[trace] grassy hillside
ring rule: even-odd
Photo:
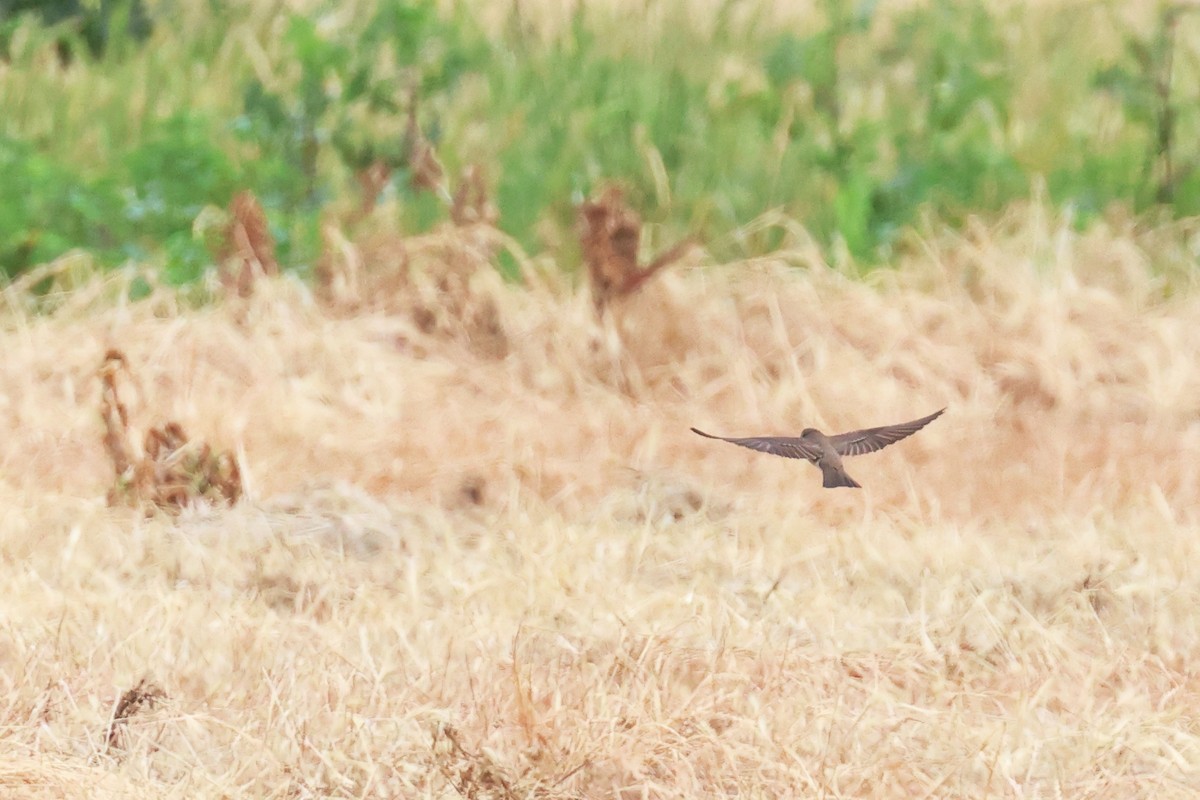
[[[400,251],[436,256],[421,273],[390,273],[328,305],[288,280],[261,284],[255,296],[188,311],[164,291],[132,306],[112,301],[128,288],[115,277],[58,297],[58,311],[33,315],[11,289],[3,316],[0,559],[9,578],[0,608],[4,693],[0,793],[16,798],[151,797],[987,797],[1192,798],[1200,760],[1197,604],[1200,414],[1200,298],[1187,282],[1168,297],[1154,264],[1178,259],[1173,236],[1102,227],[1082,236],[1042,207],[1027,208],[994,227],[934,236],[897,270],[863,283],[826,266],[815,249],[782,252],[772,259],[669,272],[600,325],[587,298],[551,272],[526,289],[504,283],[474,249],[446,237],[347,244],[344,257],[382,266]],[[152,515],[104,506],[113,471],[104,447],[97,368],[110,347],[124,350],[137,390],[126,397],[134,427],[170,420],[241,459],[249,496],[235,508]],[[731,435],[841,429],[907,420],[944,406],[948,413],[912,439],[847,463],[863,490],[822,490],[815,468],[694,437],[689,425]],[[420,322],[448,307],[491,310]]]

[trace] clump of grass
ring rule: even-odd
[[[501,311],[502,298],[511,290],[492,266],[492,257],[504,244],[503,237],[487,223],[470,223],[427,235],[408,238],[382,230],[358,242],[350,242],[338,228],[327,227],[327,253],[317,268],[318,295],[332,312],[351,316],[371,311],[387,311],[405,320],[404,342],[421,350],[437,342],[454,341],[487,358],[502,358],[510,352],[509,324]]]
[[[121,399],[117,379],[119,374],[129,376],[128,360],[120,350],[107,351],[99,373],[102,385],[101,415],[105,425],[104,447],[112,462],[116,478],[107,498],[109,505],[128,504],[178,511],[201,502],[234,505],[243,493],[240,467],[233,453],[215,452],[208,443],[190,440],[179,423],[173,421],[148,429],[140,448],[136,444],[127,406]]]

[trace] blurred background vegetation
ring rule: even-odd
[[[423,232],[444,219],[445,207],[411,180],[407,118],[416,97],[419,123],[450,175],[479,163],[499,212],[499,226],[527,249],[573,265],[575,205],[602,181],[616,178],[663,240],[697,232],[719,260],[760,254],[782,245],[789,232],[770,220],[795,219],[831,258],[867,269],[886,263],[923,219],[956,226],[968,215],[993,215],[1033,195],[1045,197],[1082,226],[1107,213],[1191,216],[1200,212],[1200,11],[1193,5],[1119,2],[1008,3],[995,0],[937,0],[895,7],[883,2],[821,0],[787,15],[767,2],[723,0],[698,11],[690,0],[645,0],[625,6],[578,2],[553,26],[526,1],[362,0],[335,3],[210,0],[0,0],[0,267],[10,277],[76,249],[104,268],[132,261],[153,265],[173,284],[195,281],[215,260],[199,220],[246,188],[265,206],[284,267],[306,272],[320,253],[320,221],[358,201],[365,169],[381,164],[391,179],[372,187],[403,232]]]

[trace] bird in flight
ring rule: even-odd
[[[806,459],[822,469],[824,488],[848,487],[861,488],[860,484],[847,474],[842,463],[842,458],[876,451],[912,435],[944,413],[944,408],[928,416],[905,423],[859,430],[828,436],[814,428],[804,429],[799,437],[762,437],[732,438],[711,435],[693,427],[692,432],[704,437],[728,442],[762,452],[789,458]]]

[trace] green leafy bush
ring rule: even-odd
[[[403,230],[422,231],[446,216],[438,201],[410,186],[410,104],[419,100],[418,122],[452,177],[473,161],[489,176],[502,227],[533,251],[549,249],[571,264],[575,205],[602,181],[621,180],[649,223],[650,239],[698,232],[721,259],[757,254],[782,244],[783,231],[751,223],[770,209],[800,221],[823,247],[868,266],[883,262],[925,210],[951,225],[967,215],[997,213],[1043,179],[1053,201],[1073,207],[1082,223],[1115,202],[1142,211],[1164,204],[1179,215],[1200,211],[1198,65],[1194,42],[1200,22],[1187,6],[1164,3],[1144,28],[1116,26],[1103,8],[1008,8],[981,0],[940,0],[886,13],[871,4],[825,0],[802,28],[730,2],[708,16],[693,14],[687,0],[652,0],[640,26],[597,6],[577,4],[564,30],[540,34],[515,5],[504,25],[480,20],[472,3],[445,6],[432,0],[356,0],[307,15],[256,6],[178,0],[140,47],[121,46],[51,68],[62,22],[54,8],[76,8],[66,0],[43,7],[50,29],[25,14],[0,22],[11,62],[0,78],[0,179],[12,198],[0,210],[0,260],[9,275],[79,246],[107,265],[131,258],[162,263],[173,281],[194,280],[212,258],[191,230],[203,207],[225,206],[235,191],[250,188],[264,203],[284,266],[303,269],[317,256],[319,220],[330,202],[360,189],[353,176],[374,164],[388,168]],[[108,32],[129,43],[140,5],[114,2],[87,5],[108,19]]]

